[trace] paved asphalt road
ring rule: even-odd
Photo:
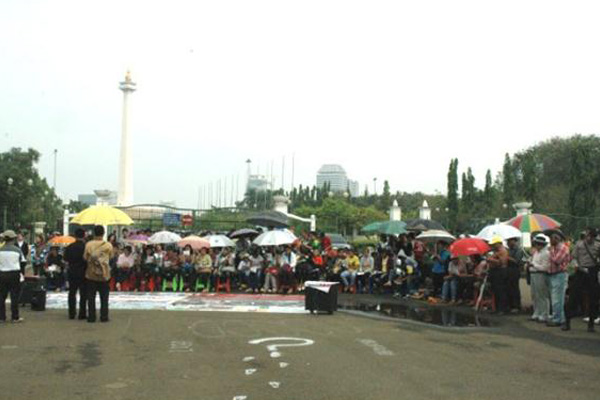
[[[469,329],[445,328],[358,316],[340,312],[330,316],[174,311],[114,311],[108,324],[67,320],[65,311],[55,310],[38,313],[24,310],[25,324],[0,324],[0,399],[112,399],[207,399],[265,399],[313,400],[322,399],[528,399],[600,399],[600,333],[588,334],[579,320],[569,333],[525,321],[525,316],[506,317],[498,327]],[[253,339],[287,337],[313,340],[314,344],[298,347],[278,347],[280,358],[272,358],[266,345],[307,343],[303,341],[279,340],[250,345]]]

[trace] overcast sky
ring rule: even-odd
[[[286,157],[285,187],[291,186],[291,159],[295,153],[295,184],[314,184],[317,169],[324,163],[340,163],[352,178],[372,189],[375,176],[380,192],[384,178],[389,180],[393,191],[445,192],[449,158],[458,157],[460,173],[471,165],[478,186],[482,186],[486,169],[500,170],[505,152],[512,153],[550,137],[600,132],[600,3],[596,1],[447,1],[257,0],[173,1],[53,1],[1,0],[0,9],[0,149],[33,147],[42,153],[39,171],[52,182],[53,149],[58,149],[57,192],[66,200],[99,188],[117,189],[122,97],[117,85],[129,67],[139,88],[132,98],[131,122],[134,166],[134,196],[136,202],[176,201],[179,206],[197,206],[198,189],[227,176],[229,191],[233,175],[243,185],[248,157],[263,174],[273,161],[276,186],[281,186],[282,157]]]

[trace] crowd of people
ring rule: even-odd
[[[416,234],[381,236],[378,243],[358,249],[335,248],[326,234],[308,232],[292,243],[282,246],[263,247],[254,245],[250,237],[238,238],[234,247],[211,248],[203,246],[195,248],[191,245],[180,247],[176,244],[153,245],[128,240],[142,234],[151,235],[150,231],[112,233],[105,242],[98,231],[87,235],[81,229],[76,232],[77,241],[65,248],[49,245],[43,236],[37,235],[33,244],[29,247],[21,234],[15,235],[15,246],[24,254],[29,255],[33,274],[46,276],[48,290],[69,290],[69,316],[74,319],[76,306],[75,292],[82,292],[79,319],[95,320],[94,302],[88,299],[89,309],[86,314],[85,298],[100,293],[101,303],[108,302],[108,291],[156,291],[193,292],[236,291],[250,293],[276,293],[283,294],[303,292],[305,281],[318,280],[339,282],[341,291],[355,294],[372,293],[424,300],[433,303],[487,307],[499,314],[521,312],[521,279],[525,276],[530,285],[533,302],[532,320],[568,330],[573,316],[587,309],[589,330],[593,330],[598,314],[598,260],[600,256],[600,246],[595,229],[588,229],[579,241],[572,245],[558,232],[548,236],[540,234],[533,237],[531,250],[525,252],[516,237],[505,241],[497,237],[490,241],[491,253],[466,256],[453,256],[447,242],[424,243],[416,239]],[[89,263],[95,262],[89,242],[103,250],[105,267],[99,269],[88,285]],[[0,298],[4,301],[8,286],[0,285]],[[570,279],[567,270],[569,265],[576,267]],[[568,286],[570,295],[567,303],[565,295]],[[101,314],[101,321],[109,317]]]

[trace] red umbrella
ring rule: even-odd
[[[463,256],[469,256],[478,254],[481,255],[487,253],[492,249],[490,247],[484,240],[476,238],[463,238],[465,239],[460,239],[451,244],[450,249],[451,255],[452,257]]]

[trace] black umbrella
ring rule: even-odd
[[[274,227],[279,228],[288,227],[288,219],[287,215],[277,211],[264,211],[256,214],[250,217],[246,221],[249,223],[256,225],[268,227]]]
[[[441,230],[446,231],[445,227],[440,223],[434,220],[419,219],[406,220],[408,230],[418,231],[429,230]]]
[[[230,234],[229,237],[233,239],[234,238],[239,238],[249,236],[247,237],[256,236],[260,233],[259,232],[253,229],[246,228],[242,228]]]

